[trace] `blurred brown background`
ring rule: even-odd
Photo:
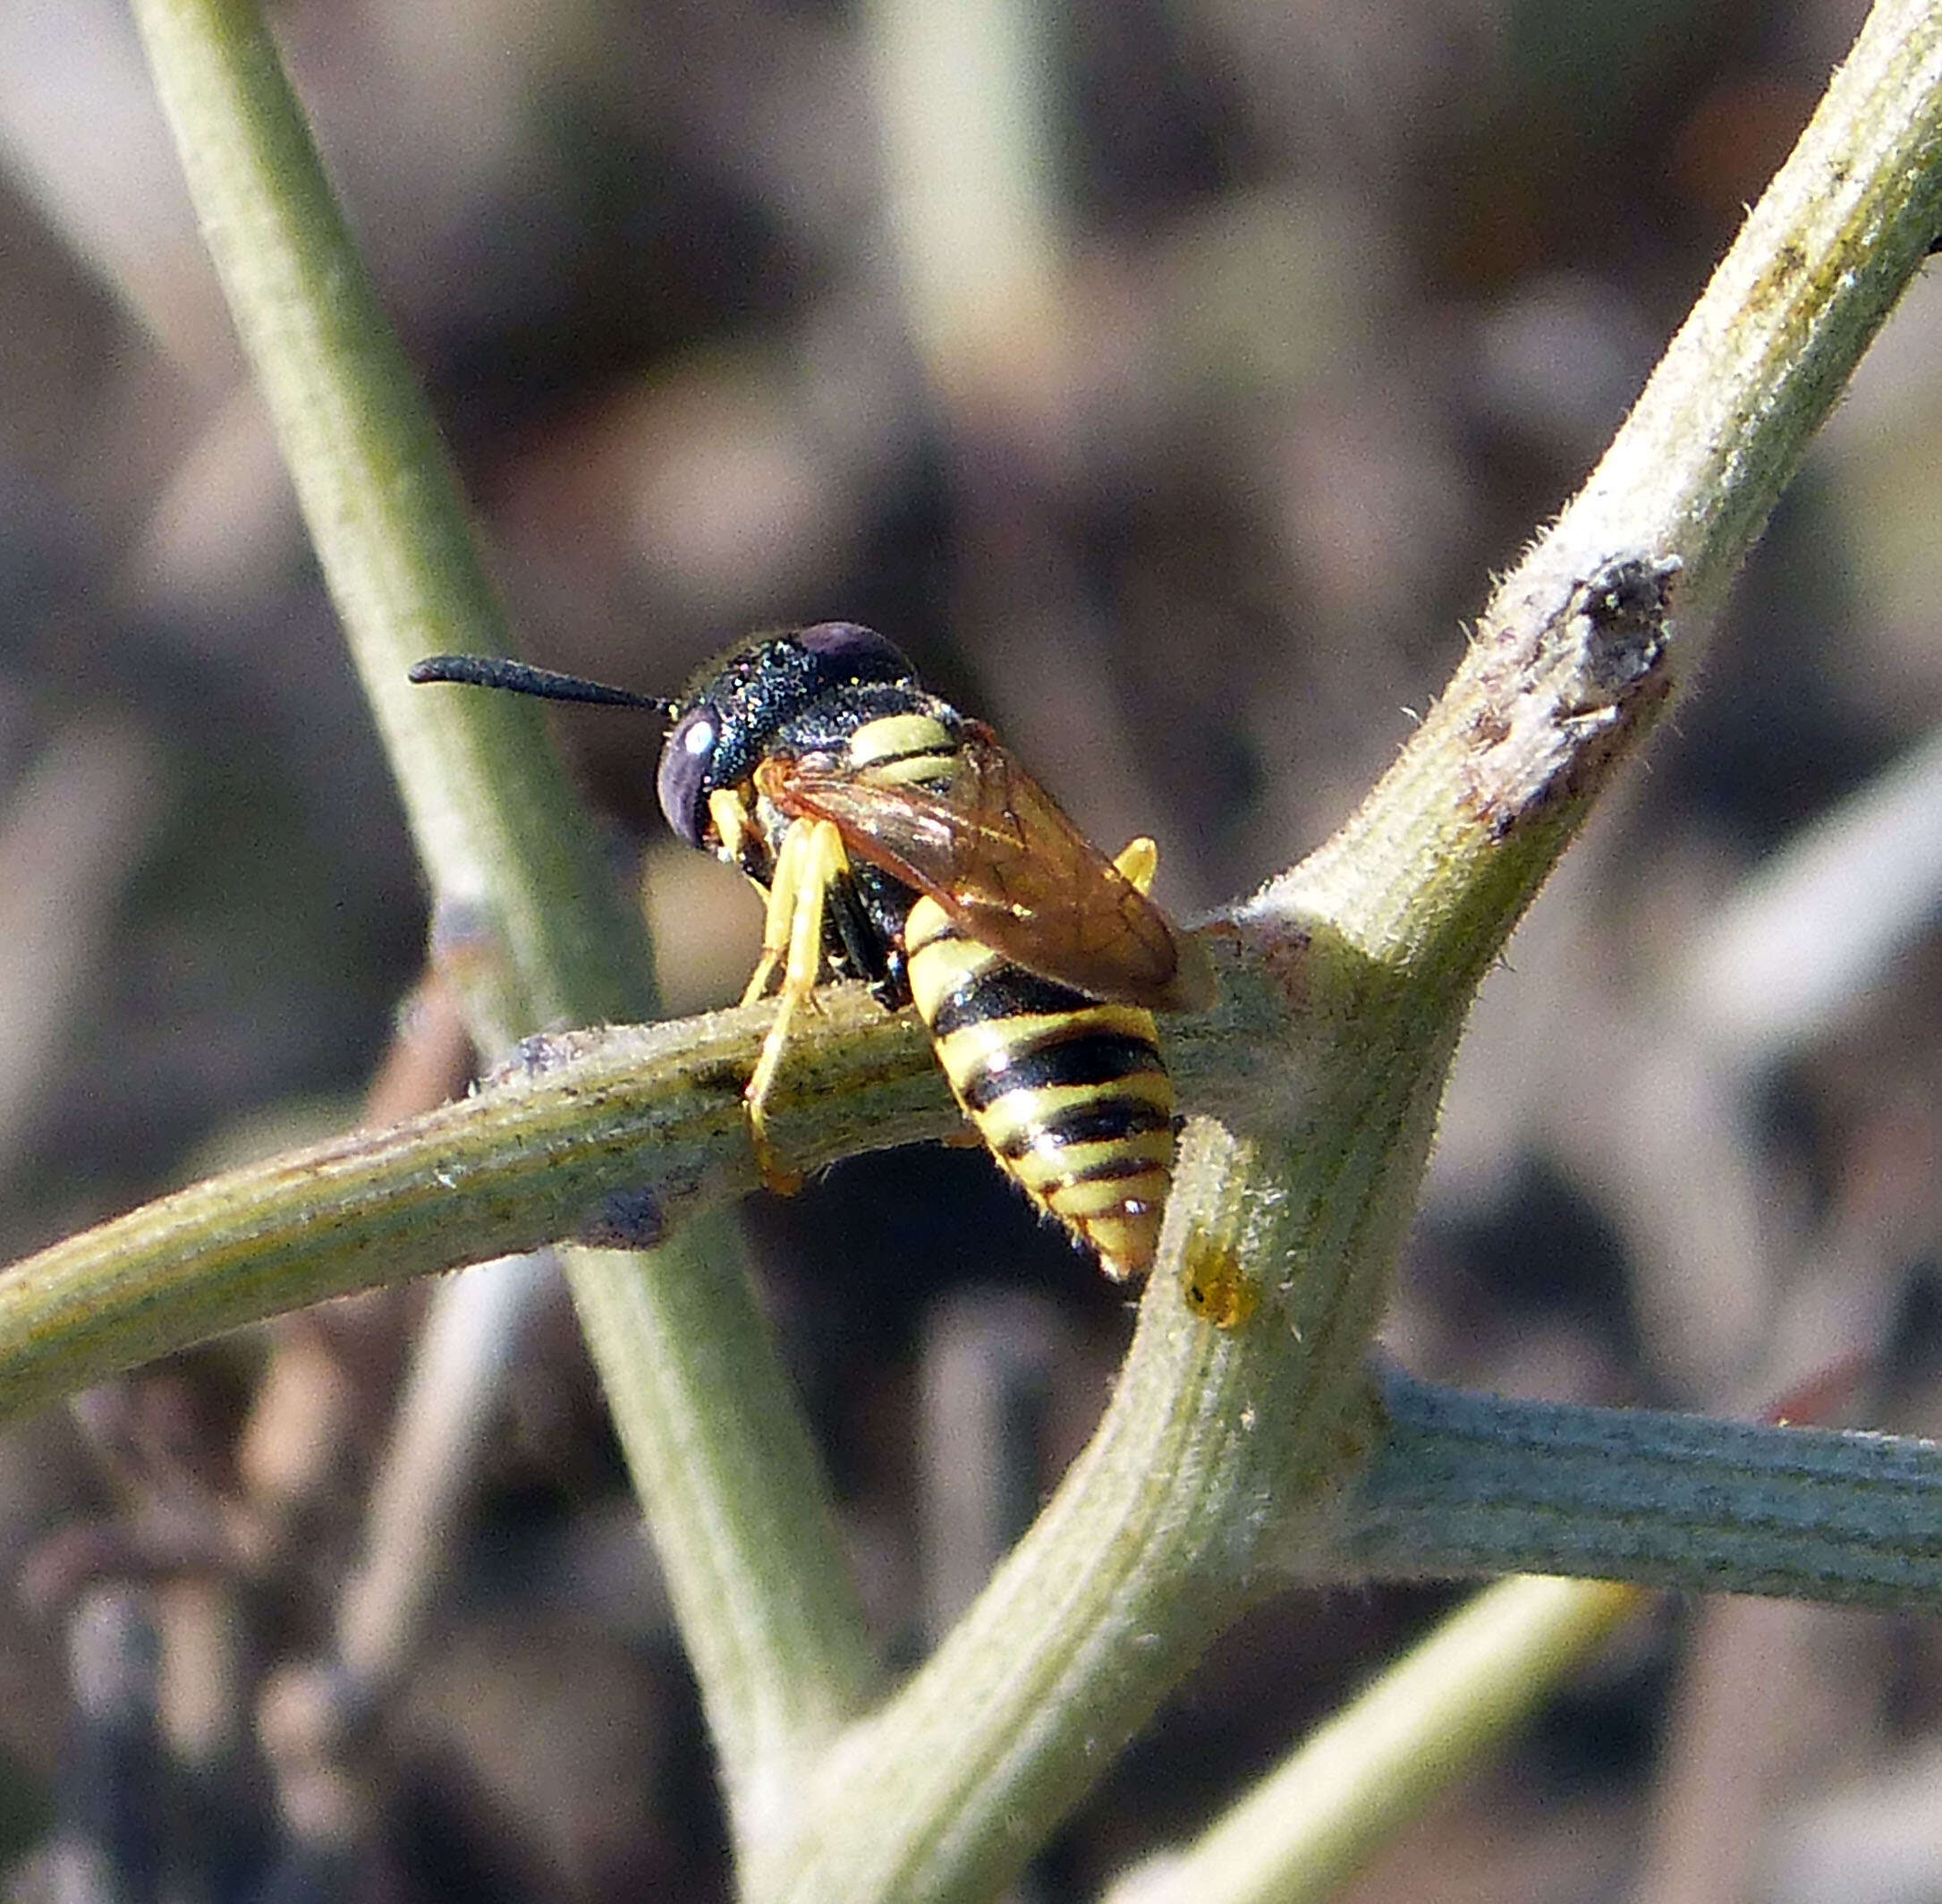
[[[1051,302],[985,325],[955,376],[913,326],[885,155],[884,6],[309,0],[276,14],[288,60],[382,289],[442,418],[530,659],[664,693],[750,627],[844,616],[882,627],[945,694],[991,721],[1103,844],[1155,832],[1166,897],[1184,911],[1240,895],[1326,837],[1389,759],[1461,653],[1463,618],[1592,463],[1860,24],[1855,4],[1614,0],[1084,1],[1031,15]],[[1937,1425],[1937,914],[1942,799],[1921,745],[1941,701],[1942,302],[1916,287],[1749,565],[1703,679],[1544,898],[1480,1007],[1388,1339],[1423,1374],[1521,1394],[1749,1411],[1805,1395],[1826,1417],[1921,1432]],[[0,0],[0,1245],[9,1258],[208,1168],[356,1119],[421,960],[424,912],[394,800],[203,258],[128,20],[110,0]],[[28,1897],[64,1876],[93,1891],[418,1898],[724,1896],[719,1834],[692,1698],[561,1299],[525,1330],[430,1627],[395,1696],[345,1750],[357,1828],[300,1857],[255,1730],[265,1669],[325,1645],[420,1296],[409,1291],[218,1347],[12,1430],[0,1456],[0,1855]],[[1403,1842],[1357,1894],[1374,1899],[1882,1899],[1942,1896],[1942,1655],[1929,1623],[1719,1605],[1662,1618]],[[768,1299],[835,1476],[888,1651],[910,1659],[989,1554],[946,1549],[938,1526],[1014,1526],[1081,1440],[1125,1334],[1125,1305],[969,1151],[861,1162],[749,1218]],[[1202,1820],[1443,1603],[1420,1590],[1284,1603],[1231,1636],[1032,1874],[1031,1895],[1065,1900]],[[752,896],[657,830],[651,724],[582,711],[556,723],[592,800],[645,863],[672,1007],[735,996],[752,956]],[[407,1109],[452,1062],[423,1010],[416,1051],[378,1114]]]

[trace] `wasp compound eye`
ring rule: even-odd
[[[868,627],[841,621],[805,626],[793,637],[802,649],[842,675],[855,681],[903,681],[914,679],[914,671],[907,657],[890,641]]]
[[[658,769],[657,785],[660,806],[671,829],[688,846],[700,849],[707,819],[707,800],[720,732],[720,716],[709,704],[693,706],[682,716],[666,737]]]

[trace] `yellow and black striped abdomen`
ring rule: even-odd
[[[912,906],[904,935],[911,991],[955,1096],[996,1159],[1034,1200],[1097,1252],[1103,1271],[1118,1280],[1144,1272],[1155,1255],[1169,1184],[1174,1147],[1174,1102],[1151,1014],[1141,1007],[1103,1001],[1030,973],[962,935],[928,896]]]

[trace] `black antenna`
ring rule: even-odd
[[[480,686],[559,701],[644,709],[670,718],[676,710],[671,701],[496,657],[440,655],[420,659],[408,670],[408,677],[413,684],[445,683]]]

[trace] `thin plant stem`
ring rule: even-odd
[[[213,258],[273,420],[352,652],[394,767],[435,896],[434,953],[461,994],[475,1041],[495,1056],[536,1029],[649,1016],[653,999],[643,926],[616,892],[532,709],[511,698],[410,686],[405,669],[427,651],[507,648],[501,610],[474,553],[462,504],[437,431],[342,222],[264,21],[250,0],[140,0],[136,13]],[[716,1220],[653,1254],[570,1252],[567,1271],[701,1683],[736,1812],[762,1807],[780,1772],[855,1706],[872,1673],[860,1614],[817,1459],[749,1287],[732,1228]]]

